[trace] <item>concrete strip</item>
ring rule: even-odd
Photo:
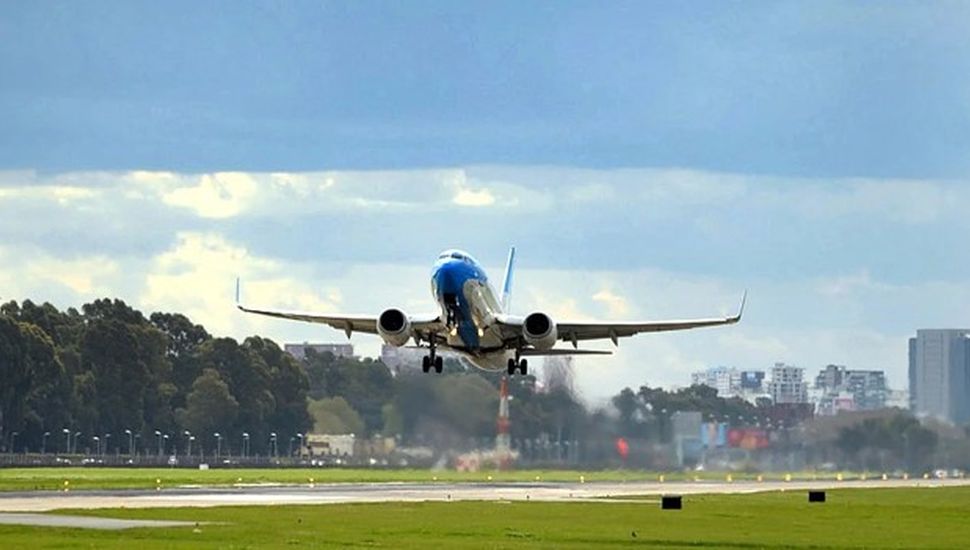
[[[473,500],[529,501],[571,501],[646,495],[678,494],[682,495],[748,493],[782,490],[795,491],[862,488],[970,486],[970,480],[955,479],[939,480],[876,480],[863,481],[721,482],[697,482],[557,483],[501,483],[488,484],[456,483],[330,484],[313,486],[183,489],[166,489],[159,492],[142,490],[82,491],[68,493],[40,492],[0,493],[0,511],[36,512],[65,509],[196,507],[256,505],[320,504]]]
[[[75,528],[110,530],[119,530],[135,528],[181,527],[194,526],[193,522],[153,520],[138,520],[77,516],[40,514],[34,513],[8,513],[0,512],[0,524],[48,527]]]

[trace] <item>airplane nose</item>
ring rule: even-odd
[[[435,270],[433,276],[439,294],[454,292],[455,280],[454,265],[450,262],[439,265]]]

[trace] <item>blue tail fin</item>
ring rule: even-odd
[[[507,314],[510,310],[511,302],[511,294],[513,278],[513,274],[515,255],[515,247],[510,247],[506,266],[504,280],[502,288],[502,307]]]

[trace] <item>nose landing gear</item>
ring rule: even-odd
[[[512,376],[518,370],[523,376],[528,374],[528,363],[526,359],[522,359],[510,358],[507,365],[507,373]]]

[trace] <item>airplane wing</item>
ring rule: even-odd
[[[738,312],[733,316],[717,318],[681,320],[629,322],[589,321],[557,321],[556,326],[558,337],[561,341],[571,342],[575,348],[580,340],[611,339],[616,346],[620,337],[629,337],[640,333],[673,331],[732,324],[739,322],[742,316],[746,298],[746,292],[742,297]],[[499,319],[505,326],[513,326],[519,330],[524,319],[514,318]]]
[[[239,299],[239,282],[237,278],[236,293],[236,305],[239,310],[248,313],[284,319],[301,321],[328,325],[333,328],[344,331],[348,338],[355,332],[371,334],[378,334],[377,327],[377,316],[369,315],[326,314],[256,309],[243,306]],[[437,330],[441,324],[438,314],[429,314],[431,315],[408,316],[414,330],[419,333],[429,333]]]

